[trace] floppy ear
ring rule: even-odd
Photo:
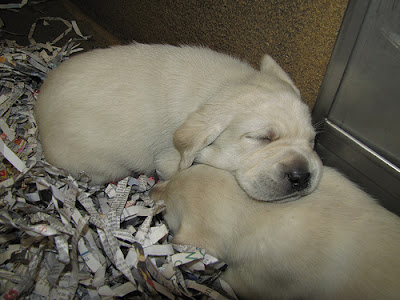
[[[223,132],[230,122],[232,118],[232,112],[228,112],[221,107],[216,108],[214,104],[206,104],[197,111],[190,114],[188,118],[176,131],[174,135],[174,144],[181,156],[181,160],[179,166],[179,171],[191,167],[197,153],[210,144]]]
[[[270,55],[266,54],[265,54],[261,61],[260,70],[262,72],[266,74],[273,74],[275,75],[282,80],[290,84],[297,94],[300,96],[300,92],[290,77],[277,63]]]
[[[149,193],[150,197],[154,200],[161,200],[162,196],[165,191],[168,185],[169,181],[168,179],[168,181],[160,182],[153,186]]]

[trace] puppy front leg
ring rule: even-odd
[[[170,179],[176,172],[177,174],[179,163],[181,158],[179,152],[174,148],[170,149],[166,149],[155,158],[155,163],[156,169],[161,180],[165,180]]]

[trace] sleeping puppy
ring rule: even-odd
[[[296,201],[281,204],[256,201],[241,190],[232,175],[225,171],[202,165],[197,165],[179,173],[170,180],[159,184],[153,188],[151,196],[155,199],[165,199],[167,207],[165,218],[175,236],[174,243],[189,244],[204,248],[210,253],[228,263],[228,267],[222,278],[230,284],[241,299],[400,299],[400,219],[379,205],[368,195],[339,173],[333,169],[326,167],[321,181],[315,192]]]
[[[202,47],[133,44],[92,51],[73,57],[51,72],[42,87],[35,109],[41,141],[47,161],[70,172],[76,178],[81,171],[91,176],[93,183],[99,184],[125,177],[135,172],[151,174],[156,168],[164,178],[169,178],[180,169],[186,169],[194,163],[206,164],[230,171],[247,194],[255,199],[272,201],[297,197],[309,193],[315,189],[320,177],[321,163],[313,149],[314,132],[308,108],[300,99],[300,93],[286,73],[267,55],[263,58],[260,71],[254,69],[248,64],[226,55]]]

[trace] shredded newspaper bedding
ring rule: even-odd
[[[78,179],[74,179],[65,171],[46,163],[43,159],[33,112],[33,107],[42,82],[48,72],[73,53],[82,50],[76,40],[71,39],[63,48],[54,46],[55,42],[72,30],[83,39],[89,38],[81,33],[76,23],[57,18],[50,18],[63,22],[67,28],[55,41],[39,44],[32,38],[36,23],[32,27],[29,37],[30,46],[22,47],[9,40],[2,41],[0,48],[0,153],[0,296],[5,299],[112,299],[118,297],[133,299],[237,299],[229,285],[218,277],[227,265],[200,248],[171,244],[171,236],[161,214],[166,208],[163,201],[153,201],[148,194],[155,180],[146,176],[128,177],[116,183],[94,187],[88,185],[88,177],[84,174]],[[42,18],[40,23],[51,19]]]

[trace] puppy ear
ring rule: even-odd
[[[296,93],[300,96],[300,92],[290,77],[277,63],[270,55],[266,54],[265,54],[261,61],[260,70],[262,73],[269,74],[273,74],[275,75],[282,80],[290,84]]]
[[[187,169],[191,166],[197,153],[213,142],[226,128],[232,118],[231,113],[225,113],[223,108],[220,110],[215,107],[215,105],[209,104],[205,104],[202,108],[190,114],[188,118],[176,131],[174,135],[174,144],[181,155],[181,160],[179,166],[179,170]]]
[[[169,181],[170,180],[158,183],[155,186],[154,185],[150,191],[149,196],[154,200],[161,200],[162,196],[164,193],[168,185]]]

